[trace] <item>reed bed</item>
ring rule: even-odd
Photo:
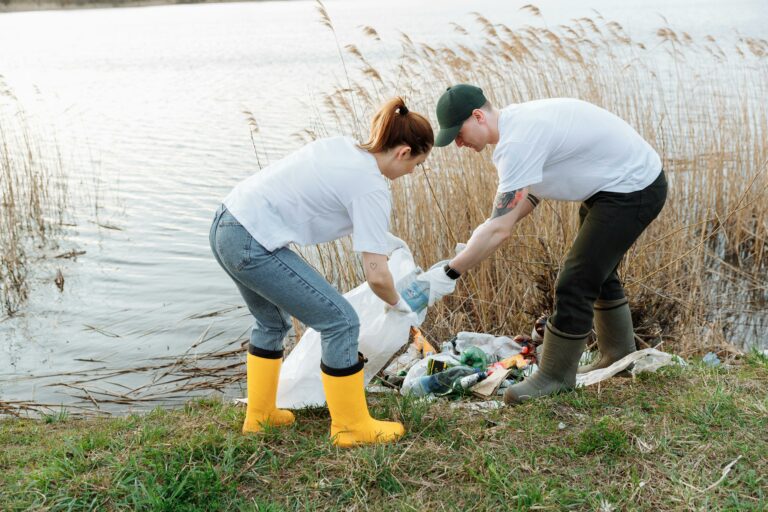
[[[55,244],[57,234],[61,232],[64,211],[67,207],[67,188],[60,155],[56,143],[46,140],[41,135],[45,131],[36,129],[11,89],[0,75],[0,316],[16,314],[22,306],[30,293],[29,278],[32,263],[41,256],[40,249]]]
[[[394,95],[404,95],[410,108],[434,118],[434,103],[447,85],[464,82],[480,85],[496,106],[549,97],[575,97],[598,104],[625,119],[659,151],[671,185],[666,208],[626,256],[620,270],[632,308],[637,333],[642,343],[664,345],[682,353],[748,343],[742,335],[750,325],[760,326],[766,298],[766,168],[768,156],[768,41],[740,36],[725,44],[709,36],[700,41],[671,27],[660,27],[651,42],[634,41],[617,22],[597,16],[554,27],[544,25],[539,9],[530,5],[523,7],[532,23],[510,28],[475,13],[472,27],[455,25],[456,41],[432,46],[401,35],[401,57],[379,63],[362,52],[359,44],[340,47],[346,78],[325,96],[313,128],[298,135],[306,140],[335,133],[353,134],[360,140],[367,139],[367,122],[383,100]],[[432,309],[424,327],[435,337],[445,339],[462,329],[502,334],[527,332],[538,314],[551,312],[556,275],[576,234],[578,204],[547,201],[519,225],[511,242],[459,282],[456,293]],[[451,256],[455,243],[467,240],[473,228],[489,216],[498,180],[488,150],[479,155],[452,147],[434,150],[426,162],[431,169],[393,183],[393,233],[407,241],[422,268]],[[362,268],[345,242],[322,246],[313,256],[326,276],[345,291],[363,280]],[[364,27],[365,46],[376,49],[382,38],[373,27]],[[322,3],[317,4],[321,22],[333,31],[331,19]]]

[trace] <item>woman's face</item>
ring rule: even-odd
[[[392,179],[394,179],[411,173],[415,170],[416,166],[422,164],[427,158],[431,150],[431,149],[419,155],[413,156],[412,157],[410,148],[405,145],[395,149],[395,157],[392,162],[391,175]]]

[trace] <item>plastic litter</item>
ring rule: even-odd
[[[405,353],[401,354],[388,366],[383,371],[384,377],[388,383],[396,385],[402,384],[405,376],[410,368],[424,357],[434,354],[435,350],[418,327],[410,327],[410,337],[412,341],[408,346]]]
[[[461,390],[458,386],[462,377],[471,376],[478,374],[476,369],[466,366],[455,366],[433,375],[426,375],[419,378],[414,383],[409,389],[409,394],[420,397],[430,394],[440,396],[448,394],[452,392]]]
[[[496,410],[504,407],[504,403],[497,400],[489,400],[491,401],[473,402],[454,402],[450,404],[450,408],[455,410],[456,409],[467,410],[479,412],[484,412]]]
[[[451,366],[458,366],[461,364],[458,358],[452,354],[448,353],[439,353],[421,360],[411,367],[403,382],[401,389],[401,395],[407,395],[410,391],[410,390],[420,378],[427,375],[427,370],[431,360],[435,360],[447,363]]]
[[[720,366],[722,362],[718,356],[713,352],[709,352],[703,357],[702,361],[706,366],[715,367]]]
[[[398,283],[397,291],[403,298],[414,312],[419,312],[427,308],[429,304],[429,297],[430,285],[429,281],[417,279],[423,272],[420,267],[417,267]]]
[[[480,348],[489,356],[495,356],[499,359],[503,359],[517,354],[521,352],[522,346],[506,336],[496,336],[489,334],[462,331],[457,334],[455,342],[455,349],[462,354],[468,347],[473,346]]]
[[[662,367],[674,365],[678,365],[685,366],[686,364],[680,357],[651,348],[634,352],[617,361],[608,367],[577,375],[576,387],[592,385],[603,381],[632,366],[631,372],[632,376],[642,372],[654,372]]]
[[[454,339],[441,344],[441,352],[416,363],[410,369],[405,377],[401,390],[402,395],[413,394],[421,397],[426,393],[436,393],[442,396],[450,393],[463,394],[468,391],[478,396],[486,398],[494,395],[507,378],[518,381],[531,374],[536,370],[535,344],[529,336],[519,335],[514,338],[469,332],[460,332]],[[461,375],[457,372],[445,373],[450,369],[459,366],[475,368],[476,374]],[[450,377],[454,379],[450,389],[447,381]],[[446,374],[432,379],[427,378],[442,373]],[[454,355],[454,349],[459,354]]]
[[[540,344],[543,340],[544,333],[546,324],[548,318],[547,315],[541,315],[536,321],[532,330],[531,335],[532,340],[537,344]]]
[[[483,350],[478,347],[472,346],[468,346],[461,353],[460,360],[463,365],[470,366],[480,370],[485,369],[488,365],[488,358]]]

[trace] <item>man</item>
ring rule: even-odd
[[[555,293],[555,308],[547,323],[538,372],[524,381],[508,388],[503,398],[510,405],[575,387],[576,372],[606,367],[636,349],[629,306],[617,274],[617,268],[623,256],[661,210],[666,199],[667,185],[658,154],[639,134],[620,118],[590,103],[568,98],[547,99],[515,104],[499,110],[489,103],[479,87],[461,84],[448,88],[439,99],[436,110],[440,128],[434,145],[441,147],[451,143],[480,152],[489,144],[494,144],[493,161],[500,177],[491,217],[473,231],[465,249],[445,266],[443,279],[455,279],[488,257],[511,236],[515,224],[533,210],[541,199],[581,201],[579,231],[558,277]],[[598,338],[599,360],[588,368],[578,369],[578,363],[594,323]]]

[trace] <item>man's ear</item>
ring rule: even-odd
[[[479,124],[484,124],[486,120],[486,116],[484,111],[481,109],[477,109],[473,110],[472,115],[476,120]]]

